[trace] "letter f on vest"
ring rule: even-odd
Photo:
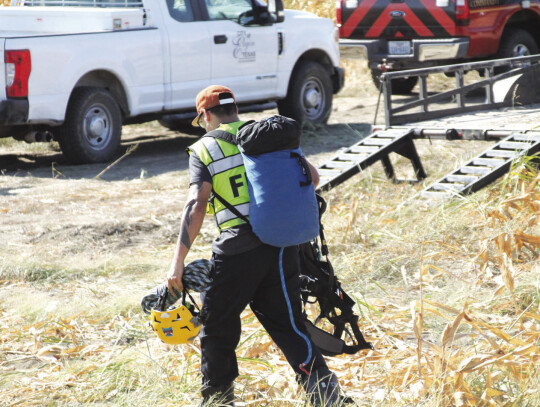
[[[239,187],[243,186],[245,184],[241,181],[242,175],[243,174],[238,174],[233,176],[229,177],[230,184],[235,198],[239,196]]]

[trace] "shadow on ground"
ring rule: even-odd
[[[60,152],[51,152],[36,154],[10,154],[0,155],[0,166],[4,175],[13,176],[25,176],[29,175],[41,178],[54,178],[87,179],[97,177],[101,172],[100,179],[110,181],[156,176],[168,172],[185,170],[187,166],[187,156],[185,149],[196,140],[196,138],[179,134],[175,136],[157,138],[144,136],[130,139],[123,143],[116,162],[93,164],[74,165],[67,162]],[[131,153],[126,154],[131,147],[135,147]]]
[[[51,151],[40,153],[17,153],[0,155],[0,169],[3,175],[23,177],[28,175],[41,178],[89,179],[97,177],[107,181],[126,180],[160,175],[165,173],[184,170],[188,168],[188,157],[185,149],[199,138],[198,136],[172,132],[168,134],[158,136],[142,134],[129,135],[124,141],[116,162],[96,164],[73,165],[68,162],[60,152]],[[311,126],[304,129],[302,147],[306,155],[332,152],[353,144],[369,134],[371,126],[364,123],[348,123]],[[130,148],[135,149],[129,153]]]

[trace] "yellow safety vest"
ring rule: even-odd
[[[186,149],[190,155],[194,151],[208,169],[212,177],[213,190],[223,198],[244,216],[249,217],[249,198],[246,174],[242,157],[236,144],[214,137],[206,135]],[[223,204],[219,199],[212,197],[207,207],[207,213],[214,214],[219,231],[246,223]],[[216,129],[232,134],[233,141],[239,127],[246,122],[239,121],[234,123],[222,124]]]

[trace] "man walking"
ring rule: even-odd
[[[214,267],[211,286],[202,296],[201,320],[204,324],[200,334],[203,407],[216,402],[220,405],[234,406],[234,392],[233,383],[239,373],[235,351],[241,336],[241,313],[248,304],[258,319],[284,354],[309,396],[313,406],[334,406],[340,399],[337,378],[328,368],[319,350],[314,346],[305,329],[301,310],[298,248],[294,246],[284,248],[281,259],[282,274],[280,271],[280,248],[264,244],[255,235],[246,219],[249,215],[249,197],[245,170],[235,137],[238,130],[245,122],[240,120],[233,91],[223,86],[213,85],[201,91],[196,98],[197,115],[192,124],[205,128],[207,134],[189,148],[190,188],[182,215],[181,228],[173,260],[167,277],[169,288],[182,292],[182,278],[185,258],[201,227],[206,211],[213,214],[220,233],[212,245]],[[310,165],[314,184],[319,183],[316,169]]]

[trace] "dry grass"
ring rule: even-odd
[[[436,206],[410,200],[422,186],[388,183],[380,166],[373,167],[325,195],[330,207],[323,218],[333,263],[346,291],[356,299],[362,327],[376,350],[327,359],[345,391],[362,406],[540,406],[538,364],[540,329],[540,272],[538,258],[540,251],[540,195],[538,170],[530,159],[524,159],[502,180],[472,196]],[[0,201],[0,215],[29,216],[30,222],[21,233],[36,234],[31,246],[19,247],[4,245],[0,257],[0,406],[140,406],[196,405],[199,380],[199,344],[168,348],[153,335],[138,303],[143,294],[162,278],[172,253],[179,215],[177,198],[185,183],[186,172],[105,184],[97,180],[80,180],[66,196],[53,193],[57,180],[9,179],[10,189],[24,189],[33,183],[34,200],[10,207]],[[285,360],[250,312],[244,313],[242,341],[238,349],[241,376],[238,380],[238,396],[250,406],[303,406],[302,395]],[[430,146],[419,141],[423,162],[434,178],[465,159],[465,155],[450,157],[447,142]],[[51,211],[65,211],[66,222],[50,230],[39,230],[39,217],[50,215]],[[213,232],[211,224],[198,242],[191,258],[207,257]],[[361,88],[369,79],[364,72],[353,85]],[[313,2],[308,5],[318,11],[319,5],[331,8],[328,2]],[[85,225],[73,220],[85,218]],[[143,204],[153,209],[143,212]],[[397,170],[407,166],[398,162]],[[168,203],[159,202],[166,195]],[[119,223],[115,218],[130,220]]]
[[[327,196],[330,206],[324,219],[334,264],[348,292],[356,297],[364,331],[375,346],[375,351],[327,359],[345,389],[360,405],[405,406],[533,405],[538,400],[536,363],[539,357],[538,340],[540,333],[538,270],[540,195],[537,185],[540,175],[528,161],[522,161],[506,179],[472,197],[440,206],[402,205],[405,187],[383,181],[379,169],[333,191]],[[134,270],[109,268],[106,273],[73,280],[45,276],[31,284],[15,277],[1,281],[3,292],[19,292],[17,305],[5,300],[0,308],[1,389],[4,405],[194,405],[199,379],[199,344],[169,348],[153,336],[135,300],[152,284]],[[248,405],[289,406],[302,405],[301,392],[291,380],[289,366],[250,312],[244,313],[244,338],[238,350],[240,362],[239,394]],[[130,292],[124,292],[121,282],[130,277]]]
[[[308,11],[323,17],[329,18],[335,21],[335,1],[315,0],[308,1],[306,0],[284,0],[284,4],[285,8],[290,9],[295,9]]]
[[[539,318],[538,267],[537,254],[539,245],[537,171],[525,162],[496,186],[459,202],[437,208],[403,207],[390,197],[385,203],[398,209],[385,208],[384,204],[360,206],[363,200],[380,198],[382,194],[367,186],[362,189],[367,196],[343,197],[343,190],[331,209],[341,217],[330,228],[336,236],[342,236],[341,241],[334,249],[345,254],[342,262],[365,272],[348,278],[348,282],[362,288],[361,293],[381,313],[375,313],[367,309],[364,314],[371,323],[372,333],[379,338],[379,350],[384,356],[373,367],[371,379],[374,390],[383,376],[387,392],[378,391],[383,398],[399,405],[526,405],[537,379],[536,364],[538,358]]]

